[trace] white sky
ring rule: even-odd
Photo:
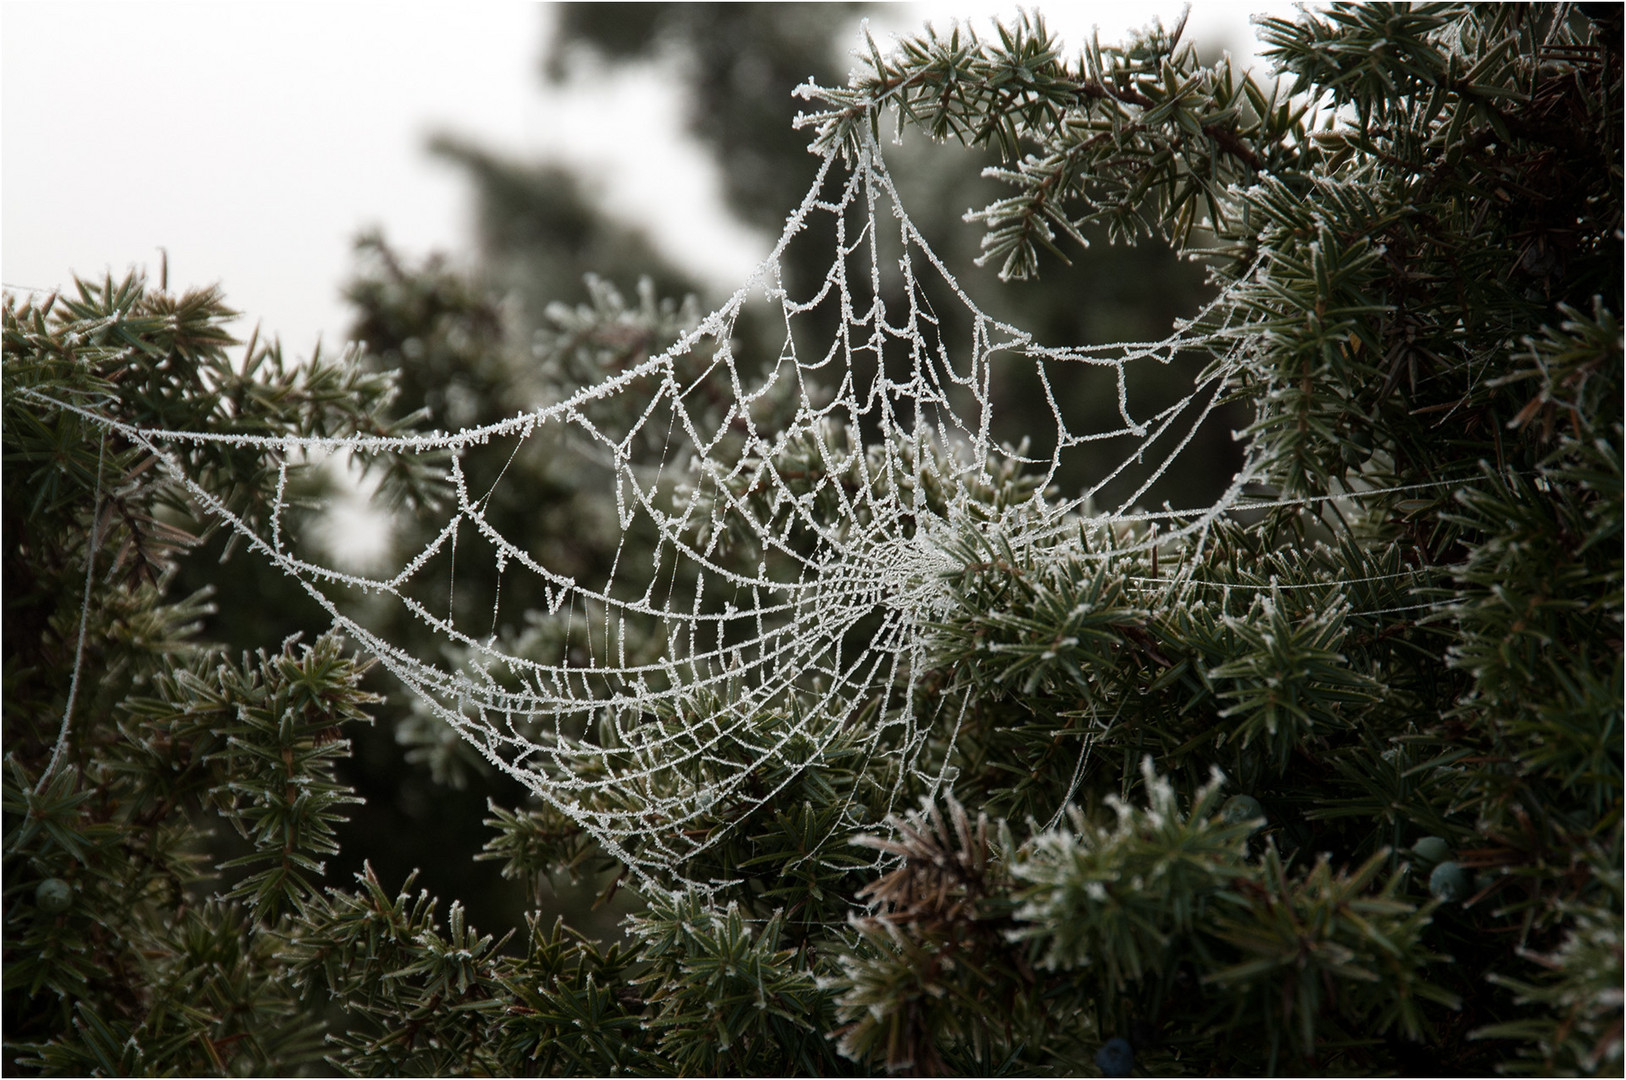
[[[363,227],[380,224],[391,241],[415,256],[437,249],[463,259],[471,252],[471,186],[459,169],[428,157],[424,141],[434,130],[457,132],[493,150],[524,159],[568,161],[586,169],[609,207],[645,225],[661,248],[722,289],[731,289],[767,251],[771,241],[730,223],[720,206],[711,159],[679,136],[682,105],[654,73],[632,75],[589,93],[544,86],[537,65],[551,16],[547,5],[517,3],[63,2],[8,0],[0,5],[0,277],[7,287],[50,289],[82,276],[146,265],[156,277],[160,246],[168,249],[171,288],[223,282],[230,302],[304,356],[319,335],[337,345],[349,321],[338,290],[351,269],[350,240]],[[1183,8],[1179,0],[1038,4],[1049,24],[1069,42],[1080,42],[1096,24],[1105,40],[1158,18],[1172,26]],[[1292,11],[1284,0],[1194,0],[1187,34],[1251,54],[1250,13]],[[872,22],[878,41],[952,18],[1015,14],[1015,4],[964,1],[894,5]]]

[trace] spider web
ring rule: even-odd
[[[1210,422],[1232,377],[1249,361],[1250,337],[1225,322],[1225,296],[1160,342],[1083,348],[1048,347],[976,307],[907,215],[874,142],[845,162],[830,154],[770,255],[736,294],[672,346],[543,408],[483,427],[404,439],[230,440],[298,455],[449,453],[453,496],[426,544],[387,573],[356,574],[319,561],[286,533],[281,499],[264,536],[186,476],[163,445],[223,437],[193,432],[120,430],[159,453],[199,503],[310,592],[342,631],[373,653],[429,710],[498,767],[583,828],[649,887],[713,885],[685,869],[836,747],[888,780],[887,809],[906,791],[932,793],[953,782],[946,756],[925,749],[952,743],[965,706],[928,689],[934,626],[954,613],[950,579],[965,568],[955,540],[975,536],[1026,559],[1119,555],[1182,538],[1195,551],[1259,472],[1251,455],[1212,506],[1144,513],[1138,504]],[[621,535],[608,574],[579,581],[486,520],[491,490],[472,490],[466,463],[476,454],[510,455],[541,434],[564,435],[603,464]],[[490,553],[499,582],[525,575],[563,647],[539,661],[453,621],[447,597],[418,587],[423,569],[475,545]],[[995,368],[1026,365],[1043,389],[1050,430],[1033,432],[1039,454],[995,440]],[[1138,411],[1127,369],[1197,351],[1208,365],[1179,402]],[[1057,370],[1082,367],[1096,374],[1112,420],[1091,430],[1069,426],[1052,385]],[[438,660],[411,654],[358,615],[358,592],[370,606],[392,605],[446,646]],[[777,356],[736,355],[737,325],[748,306],[771,312],[784,329]],[[835,250],[824,280],[799,293],[787,284],[788,252],[832,236]],[[1063,498],[1054,487],[1066,464],[1083,455],[1108,463],[1084,489]],[[1118,505],[1097,509],[1094,500],[1123,477],[1135,477]],[[879,829],[884,815],[850,805],[853,829]],[[1100,450],[1128,439],[1133,449],[1116,460]],[[1159,583],[1177,587],[1182,569]]]

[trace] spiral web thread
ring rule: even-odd
[[[1237,506],[1257,470],[1251,456],[1216,503],[1194,511],[1137,512],[1138,501],[1186,450],[1249,355],[1248,337],[1219,319],[1225,297],[1157,343],[1056,349],[979,311],[904,213],[878,148],[872,143],[846,165],[832,152],[770,255],[733,297],[669,349],[548,406],[486,427],[404,439],[261,439],[118,428],[159,455],[197,501],[303,586],[331,615],[335,626],[377,656],[435,714],[503,771],[579,824],[648,887],[715,885],[686,878],[686,865],[729,834],[710,810],[725,800],[736,822],[777,795],[840,738],[894,785],[933,792],[953,781],[926,744],[952,742],[965,705],[922,688],[931,664],[931,625],[953,614],[947,577],[964,569],[946,545],[968,530],[1007,544],[1021,558],[1118,556],[1183,536],[1199,550],[1215,521]],[[184,474],[164,445],[205,439],[263,446],[286,455],[450,452],[455,501],[434,538],[388,575],[351,574],[295,551],[278,506],[265,537]],[[581,582],[552,569],[518,537],[503,536],[484,516],[488,492],[471,491],[463,464],[473,453],[506,453],[548,429],[594,451],[612,480],[621,539],[607,578]],[[448,598],[416,595],[414,575],[464,545],[488,546],[500,579],[531,574],[569,651],[544,662],[505,652],[495,634],[477,634],[451,621]],[[1048,458],[995,442],[992,374],[996,364],[1030,365],[1044,390],[1053,427]],[[1137,415],[1125,371],[1193,350],[1212,359],[1190,394],[1148,415]],[[1116,399],[1116,421],[1099,430],[1071,430],[1047,374],[1064,365],[1089,365]],[[379,636],[356,611],[355,591],[399,605],[464,661],[426,660]],[[1129,436],[1135,449],[1074,498],[1057,498],[1051,486],[1068,455]],[[808,296],[785,286],[786,253],[816,225],[835,237],[836,252],[824,281]],[[734,356],[734,329],[746,304],[767,304],[786,329],[777,358]],[[1095,496],[1138,460],[1158,462],[1114,510],[1096,510]],[[822,479],[783,475],[776,461],[797,445],[824,464]],[[1040,479],[1019,500],[989,499],[1015,468]],[[759,431],[759,406],[777,400],[789,419]],[[959,308],[940,317],[929,302],[926,285]],[[816,341],[799,328],[811,322],[827,329]]]

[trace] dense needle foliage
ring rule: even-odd
[[[353,728],[380,709],[360,659],[329,634],[233,658],[199,634],[211,597],[171,595],[177,565],[213,526],[156,460],[96,422],[288,437],[411,430],[420,403],[462,425],[514,410],[490,385],[540,392],[600,379],[636,350],[660,350],[698,316],[696,308],[593,283],[586,304],[524,315],[541,332],[520,349],[503,336],[502,313],[442,268],[404,269],[375,241],[355,295],[372,355],[294,364],[252,340],[235,362],[221,296],[108,279],[44,300],[7,298],[4,316],[5,1032],[9,1070],[48,1073],[660,1074],[997,1073],[1617,1073],[1622,1065],[1621,11],[1602,5],[1366,4],[1260,24],[1281,84],[1201,62],[1174,31],[1062,57],[1035,18],[983,39],[949,29],[879,51],[845,88],[815,91],[814,146],[858,150],[868,125],[991,148],[1013,193],[980,211],[986,257],[1012,279],[1044,273],[1097,225],[1116,243],[1161,238],[1209,264],[1263,358],[1233,390],[1267,465],[1259,509],[1222,523],[1205,544],[1102,559],[1059,551],[1037,564],[972,533],[959,542],[929,690],[962,703],[957,734],[931,750],[956,777],[952,792],[865,836],[847,823],[884,805],[887,762],[832,739],[774,802],[738,821],[685,875],[734,882],[707,896],[653,897],[605,940],[542,913],[566,878],[629,892],[617,868],[570,819],[540,804],[492,803],[488,852],[536,913],[494,936],[406,880],[322,878],[354,796],[340,778]],[[614,526],[558,446],[541,443],[529,468],[551,479],[493,515],[531,515],[552,557],[587,565],[613,551]],[[187,474],[251,521],[286,490],[316,513],[321,474],[262,447],[185,444]],[[466,782],[484,764],[426,715],[411,715],[398,735],[446,783]],[[441,492],[430,461],[401,457],[381,479],[391,506],[432,505]],[[551,648],[540,619],[497,630],[513,652]],[[765,710],[736,752],[775,738],[791,717]],[[1032,479],[1009,474],[979,498],[1028,495]]]

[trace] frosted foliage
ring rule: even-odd
[[[429,543],[373,577],[322,564],[275,514],[261,534],[184,476],[194,497],[323,604],[338,628],[372,652],[434,713],[496,766],[581,825],[649,887],[692,876],[686,866],[754,808],[767,804],[839,739],[899,792],[935,792],[951,780],[923,749],[953,742],[959,707],[927,689],[932,625],[952,612],[946,576],[964,568],[944,545],[969,529],[990,535],[1025,557],[1098,557],[1135,548],[1184,533],[1196,548],[1253,475],[1247,463],[1217,504],[1190,511],[1133,512],[1151,484],[1178,460],[1247,356],[1247,339],[1203,313],[1157,344],[1052,348],[978,310],[906,216],[877,147],[846,162],[830,156],[769,257],[734,296],[673,345],[545,407],[489,426],[404,440],[276,440],[284,454],[449,452],[455,496],[440,511]],[[503,535],[484,518],[489,491],[470,490],[466,467],[474,455],[513,456],[527,439],[562,438],[599,460],[621,538],[611,570],[598,580],[579,580],[548,564],[523,535]],[[547,610],[532,616],[559,644],[551,657],[519,656],[494,634],[503,589],[490,597],[491,623],[473,627],[452,621],[446,586],[419,591],[423,569],[474,549],[493,561],[500,583],[529,575]],[[1048,399],[1051,430],[1031,432],[1039,454],[996,442],[991,374],[1001,365],[1029,366]],[[1188,397],[1140,412],[1125,373],[1134,364],[1166,364],[1192,350],[1211,361]],[[1055,371],[1085,364],[1116,408],[1100,430],[1074,430],[1051,394]],[[399,606],[444,644],[438,656],[413,656],[368,628],[379,604]],[[734,328],[748,305],[765,306],[785,329],[777,355],[738,355]],[[804,294],[786,288],[787,251],[834,238],[827,277]],[[1054,482],[1067,461],[1127,443],[1131,449],[1082,490],[1058,495]],[[1105,485],[1128,475],[1145,476],[1116,507],[1094,505]],[[219,435],[124,431],[152,448]],[[852,828],[880,828],[852,809]]]

